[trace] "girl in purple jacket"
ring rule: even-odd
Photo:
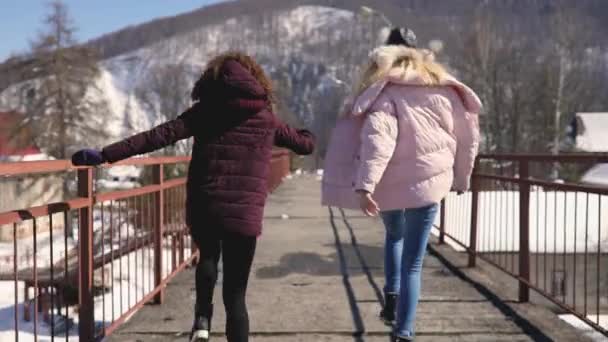
[[[227,319],[226,330],[228,342],[248,341],[249,323],[245,299],[248,279],[258,237],[261,233],[264,208],[267,196],[267,183],[273,146],[286,147],[301,155],[312,153],[314,148],[313,136],[308,130],[295,130],[279,120],[272,111],[273,94],[270,80],[259,65],[250,57],[241,53],[227,53],[213,59],[193,88],[191,96],[195,104],[175,119],[106,147],[100,151],[88,149],[79,151],[72,156],[74,165],[96,165],[106,162],[112,163],[136,155],[150,152],[190,137],[195,137],[188,174],[186,216],[193,240],[199,248],[200,257],[196,272],[196,294],[195,317],[190,341],[208,341],[213,310],[212,297],[218,274],[218,261],[221,253],[223,262],[223,296]]]

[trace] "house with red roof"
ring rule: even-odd
[[[63,179],[55,175],[32,175],[34,176],[15,177],[11,176],[3,179],[0,183],[0,212],[32,207],[43,203],[58,202],[63,199]],[[34,144],[33,133],[27,128],[19,129],[19,124],[21,120],[20,114],[15,112],[0,112],[0,163],[6,162],[30,161],[51,159]],[[34,230],[30,221],[26,221],[17,225],[17,234],[18,238],[30,236]],[[7,226],[0,226],[0,241],[9,241],[13,239],[13,230],[11,225]],[[41,218],[37,223],[37,232],[43,232],[49,229],[47,218]],[[62,229],[63,224],[54,225],[54,229]],[[58,217],[54,222],[64,221]]]
[[[24,128],[19,128],[21,114],[14,112],[0,112],[0,162],[13,161],[27,161],[51,159],[43,153],[34,143],[33,138],[33,134],[30,129]]]

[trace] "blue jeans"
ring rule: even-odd
[[[385,294],[398,294],[396,335],[402,337],[414,337],[414,325],[417,305],[420,293],[421,271],[428,241],[438,208],[437,203],[426,207],[412,209],[385,211],[380,213],[386,229],[385,250]]]

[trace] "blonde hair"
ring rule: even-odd
[[[362,75],[359,83],[355,91],[357,95],[361,94],[363,91],[378,81],[390,75],[392,78],[403,78],[414,71],[422,80],[424,85],[432,86],[439,85],[449,74],[442,65],[434,60],[434,56],[431,51],[402,47],[384,47],[376,50],[372,53],[371,60],[366,67]],[[395,55],[385,54],[384,52],[390,49],[399,55]]]

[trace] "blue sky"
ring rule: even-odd
[[[223,0],[63,0],[68,6],[72,18],[78,28],[76,35],[79,41],[84,41],[127,26],[136,24],[160,17],[169,16],[188,11]],[[6,59],[12,51],[17,53],[25,51],[29,48],[29,42],[36,37],[37,33],[42,27],[42,21],[48,9],[48,0],[3,0],[0,12],[0,61]]]

